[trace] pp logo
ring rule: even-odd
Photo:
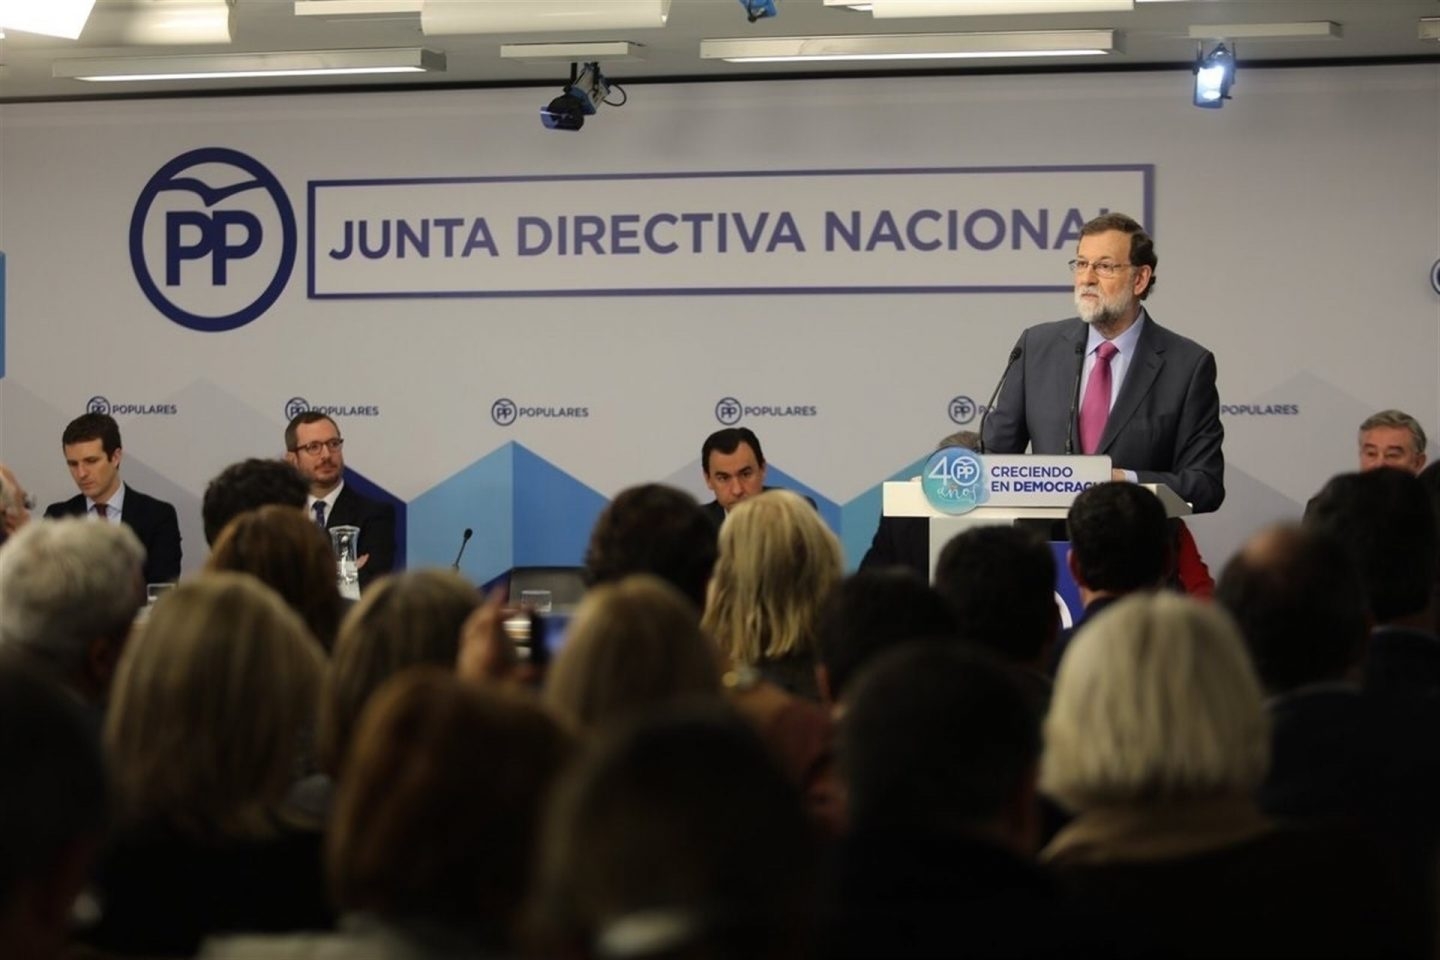
[[[953,398],[950,402],[948,412],[950,419],[957,425],[969,424],[974,418],[978,410],[976,405],[970,397],[962,395]]]
[[[724,397],[715,406],[715,416],[720,423],[726,426],[732,426],[740,421],[744,408],[738,399],[731,397]]]
[[[286,402],[284,410],[287,421],[301,414],[309,411],[311,407],[306,399],[299,397],[293,397]]]
[[[109,415],[111,411],[111,403],[103,396],[96,395],[88,400],[86,406],[86,413],[95,414]]]
[[[222,332],[238,328],[258,318],[280,297],[294,268],[297,245],[296,219],[290,202],[278,179],[253,157],[228,148],[211,147],[186,152],[164,165],[143,187],[132,215],[129,237],[131,264],[139,285],[156,309],[179,325],[201,332]]]
[[[513,401],[507,398],[500,398],[493,403],[491,409],[492,420],[499,426],[508,426],[514,423],[518,414],[518,407]]]
[[[947,447],[936,452],[928,460],[922,474],[922,488],[929,503],[941,512],[954,515],[967,513],[987,500],[988,493],[985,487],[983,461],[972,451],[959,447]]]
[[[1430,282],[1433,290],[1440,295],[1440,260],[1437,260],[1432,266],[1430,276]]]

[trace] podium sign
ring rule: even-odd
[[[937,512],[948,515],[963,515],[979,507],[1018,509],[1067,508],[1079,493],[1091,486],[1111,480],[1111,461],[1107,456],[982,455],[958,446],[936,451],[927,462],[921,477],[921,487],[928,503]]]

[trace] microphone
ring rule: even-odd
[[[998,381],[982,414],[978,430],[979,436],[977,453],[984,454],[986,450],[985,435],[985,426],[989,415],[1002,388],[1009,371],[1024,352],[1018,343],[1011,351],[1001,376]]]
[[[1083,374],[1085,347],[1085,341],[1075,343],[1076,371],[1072,399],[1069,415],[1065,454],[1070,455],[1074,454],[1075,439],[1081,384]]]
[[[461,558],[465,549],[473,535],[473,530],[467,527],[463,532],[461,545],[454,561],[451,566],[452,570],[458,571]]]

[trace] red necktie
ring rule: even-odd
[[[1112,389],[1111,360],[1118,351],[1114,344],[1104,340],[1097,349],[1097,357],[1086,387],[1079,416],[1079,435],[1082,454],[1093,454],[1097,449],[1108,419]]]
[[[101,519],[107,519],[108,505],[104,503],[95,503],[94,507],[97,517]]]

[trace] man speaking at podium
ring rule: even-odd
[[[1124,214],[1112,213],[1095,218],[1082,227],[1076,258],[1070,262],[1079,317],[1027,328],[1012,353],[998,401],[982,423],[985,452],[998,453],[1076,454],[1109,455],[1116,480],[1165,484],[1192,504],[1195,513],[1215,511],[1224,500],[1223,428],[1220,420],[1214,356],[1199,344],[1159,326],[1141,305],[1154,286],[1157,262],[1153,242],[1140,224]]]

